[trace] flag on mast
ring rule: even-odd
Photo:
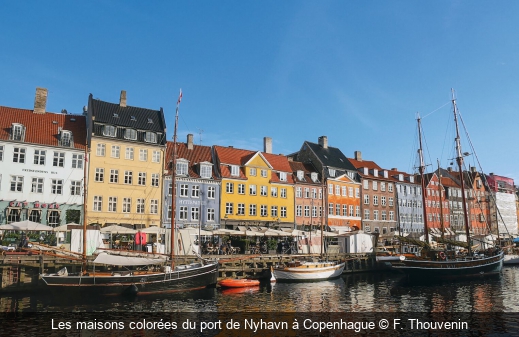
[[[180,88],[180,91],[179,96],[177,101],[177,105],[180,104],[182,97],[182,91]]]

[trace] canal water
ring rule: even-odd
[[[36,294],[12,294],[0,296],[0,309],[4,312],[27,313],[31,312],[48,313],[93,313],[115,314],[119,316],[127,314],[186,313],[242,313],[309,313],[315,315],[326,313],[359,313],[390,314],[394,317],[400,313],[452,313],[452,318],[456,317],[456,313],[471,313],[471,320],[479,320],[478,313],[500,313],[503,326],[491,329],[490,334],[501,335],[513,335],[512,330],[519,334],[519,313],[519,299],[519,267],[505,267],[500,276],[455,282],[410,284],[400,274],[390,273],[368,273],[344,275],[341,279],[311,283],[292,283],[262,284],[259,288],[222,290],[213,288],[190,292],[162,295],[131,298],[70,298],[64,295]],[[481,319],[494,320],[493,316],[481,316]]]

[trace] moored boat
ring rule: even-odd
[[[506,265],[515,265],[519,264],[519,255],[515,254],[505,254],[504,257],[503,264]]]
[[[271,271],[273,276],[277,282],[299,282],[316,281],[327,280],[340,277],[345,269],[345,262],[315,262],[293,261],[283,265],[274,266]]]
[[[260,282],[259,280],[251,279],[242,279],[233,278],[229,279],[225,279],[218,282],[219,285],[224,288],[239,288],[252,287],[259,286]]]

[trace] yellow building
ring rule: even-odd
[[[220,205],[221,223],[228,227],[235,227],[241,225],[247,226],[294,227],[294,182],[292,172],[287,157],[263,152],[256,152],[228,147],[214,146],[214,151],[221,178],[221,196]]]
[[[87,118],[89,155],[88,166],[86,215],[88,224],[113,225],[130,225],[136,229],[153,225],[161,226],[162,194],[162,174],[166,139],[165,134],[166,128],[162,109],[155,110],[126,106],[126,92],[122,90],[119,104],[109,103],[89,97]]]

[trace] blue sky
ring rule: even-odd
[[[274,153],[287,154],[299,150],[304,140],[316,142],[319,136],[327,135],[330,146],[338,147],[350,158],[356,150],[362,151],[363,158],[377,162],[380,166],[412,172],[415,165],[417,140],[416,113],[422,114],[427,148],[426,161],[435,167],[437,157],[445,168],[453,156],[451,88],[456,90],[457,102],[484,171],[519,179],[519,158],[516,143],[519,68],[519,2],[514,1],[325,1],[223,1],[51,1],[0,1],[0,105],[32,109],[36,86],[49,89],[47,111],[58,112],[65,108],[71,113],[81,113],[89,94],[106,101],[118,102],[120,90],[127,90],[128,105],[165,110],[169,140],[173,133],[175,105],[180,87],[184,91],[180,111],[179,139],[184,142],[187,133],[193,133],[198,144],[201,129],[203,144],[262,150],[264,136],[272,137]],[[464,151],[473,152],[464,144]]]

